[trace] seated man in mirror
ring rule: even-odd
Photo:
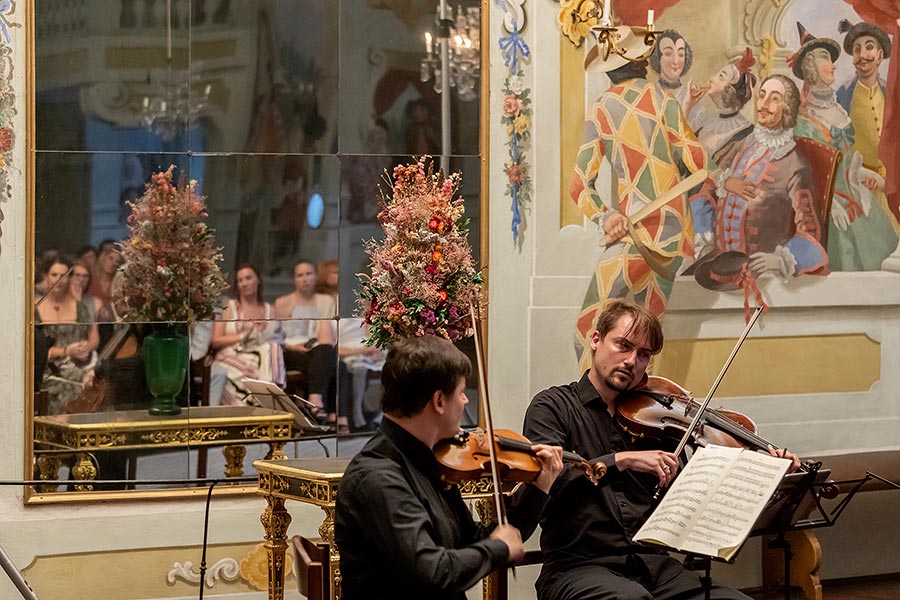
[[[314,292],[317,280],[315,263],[304,258],[295,262],[293,270],[294,291],[277,299],[275,303],[275,316],[282,321],[284,336],[284,362],[287,371],[300,371],[306,383],[308,400],[318,408],[317,416],[321,421],[334,425],[339,432],[349,432],[346,410],[337,410],[337,354],[333,320],[336,314],[335,302],[331,296]],[[299,390],[289,388],[287,392],[296,394]]]
[[[535,482],[524,487],[507,513],[511,524],[492,527],[476,525],[456,486],[448,486],[442,481],[433,448],[440,440],[452,437],[459,431],[460,420],[466,403],[465,380],[471,368],[468,358],[448,341],[438,337],[429,336],[399,340],[389,352],[382,373],[384,418],[382,427],[351,462],[342,479],[335,511],[335,539],[340,551],[343,596],[346,600],[402,598],[464,599],[466,590],[492,571],[524,557],[522,538],[531,533],[547,499],[547,492],[562,468],[562,448],[539,445],[531,447],[543,467]]]

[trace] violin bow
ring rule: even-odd
[[[480,325],[476,318],[473,299],[469,299],[469,309],[474,335],[474,341],[478,374],[479,393],[484,414],[488,444],[493,488],[493,495],[497,517],[499,522],[504,525],[508,524],[506,515],[501,497],[501,490],[498,463],[494,441],[494,429],[486,382],[486,372],[481,344],[481,337],[479,333]]]
[[[694,417],[674,452],[676,456],[680,456],[692,434],[701,421],[706,410],[712,398],[743,343],[748,336],[755,323],[763,311],[767,308],[764,303],[756,308],[756,310],[748,322],[743,332],[735,345],[704,400],[698,409]]]

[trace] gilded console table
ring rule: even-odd
[[[94,489],[90,481],[97,478],[97,470],[90,458],[91,452],[102,451],[167,450],[178,448],[209,446],[223,446],[227,477],[240,477],[243,473],[243,460],[246,454],[245,444],[259,442],[269,443],[269,457],[274,460],[284,460],[283,446],[291,437],[292,414],[286,412],[250,406],[189,407],[176,416],[154,416],[143,410],[137,410],[44,416],[34,417],[34,441],[38,448],[71,451],[76,457],[73,473],[76,480],[83,482],[75,485],[77,491],[88,491]],[[40,479],[56,480],[61,461],[58,455],[39,456],[37,463]],[[42,489],[49,493],[55,489]]]
[[[258,474],[258,493],[266,498],[267,506],[261,517],[264,530],[269,569],[268,600],[284,600],[285,556],[287,545],[287,531],[291,521],[290,515],[284,507],[284,500],[294,500],[318,506],[325,512],[325,518],[318,530],[319,536],[330,545],[330,577],[331,599],[340,600],[341,575],[339,561],[339,551],[334,540],[334,510],[339,484],[350,457],[315,459],[263,460],[252,463]],[[483,522],[495,520],[492,502],[492,485],[488,479],[467,483],[461,489],[464,498],[475,502],[476,511]],[[483,580],[483,599],[490,600],[497,598],[497,578],[494,573]]]

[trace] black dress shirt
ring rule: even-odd
[[[493,570],[506,566],[509,550],[503,541],[488,538],[493,527],[475,523],[456,486],[447,486],[440,481],[437,462],[431,449],[391,420],[383,419],[382,428],[350,463],[340,483],[335,512],[335,538],[340,554],[342,596],[345,600],[423,598],[428,600],[465,599],[464,592]],[[507,511],[510,523],[519,527],[525,538],[536,526],[538,517],[547,500],[547,495],[531,485],[517,497],[517,504]]]
[[[620,472],[615,465],[614,454],[623,451],[649,449],[637,446],[610,415],[606,405],[585,374],[579,381],[545,390],[536,395],[526,412],[524,434],[534,443],[561,445],[564,449],[573,451],[593,462],[600,461],[607,466],[607,473],[595,487],[579,470],[569,467],[559,476],[550,492],[551,497],[541,519],[541,547],[544,554],[543,574],[579,564],[601,564],[613,568],[633,563],[634,558],[639,558],[652,572],[656,554],[666,554],[662,549],[634,544],[629,540],[644,522],[658,480],[653,476],[628,470]]]

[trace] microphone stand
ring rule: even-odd
[[[257,481],[257,477],[239,477],[235,478],[199,479],[175,479],[141,480],[140,483],[161,484],[210,483],[205,506],[203,539],[200,572],[200,583],[199,600],[202,600],[205,586],[206,559],[208,540],[209,511],[213,489],[218,482],[244,482]],[[8,577],[19,591],[24,600],[40,600],[29,586],[21,573],[0,545],[0,564]],[[17,481],[0,481],[0,486],[19,485],[28,486],[55,484],[59,485],[71,483],[70,481],[30,480],[21,480]],[[95,480],[94,484],[110,484],[133,483],[138,480]]]
[[[28,585],[21,573],[0,545],[0,564],[8,577],[16,587],[24,600],[39,600],[33,591]]]

